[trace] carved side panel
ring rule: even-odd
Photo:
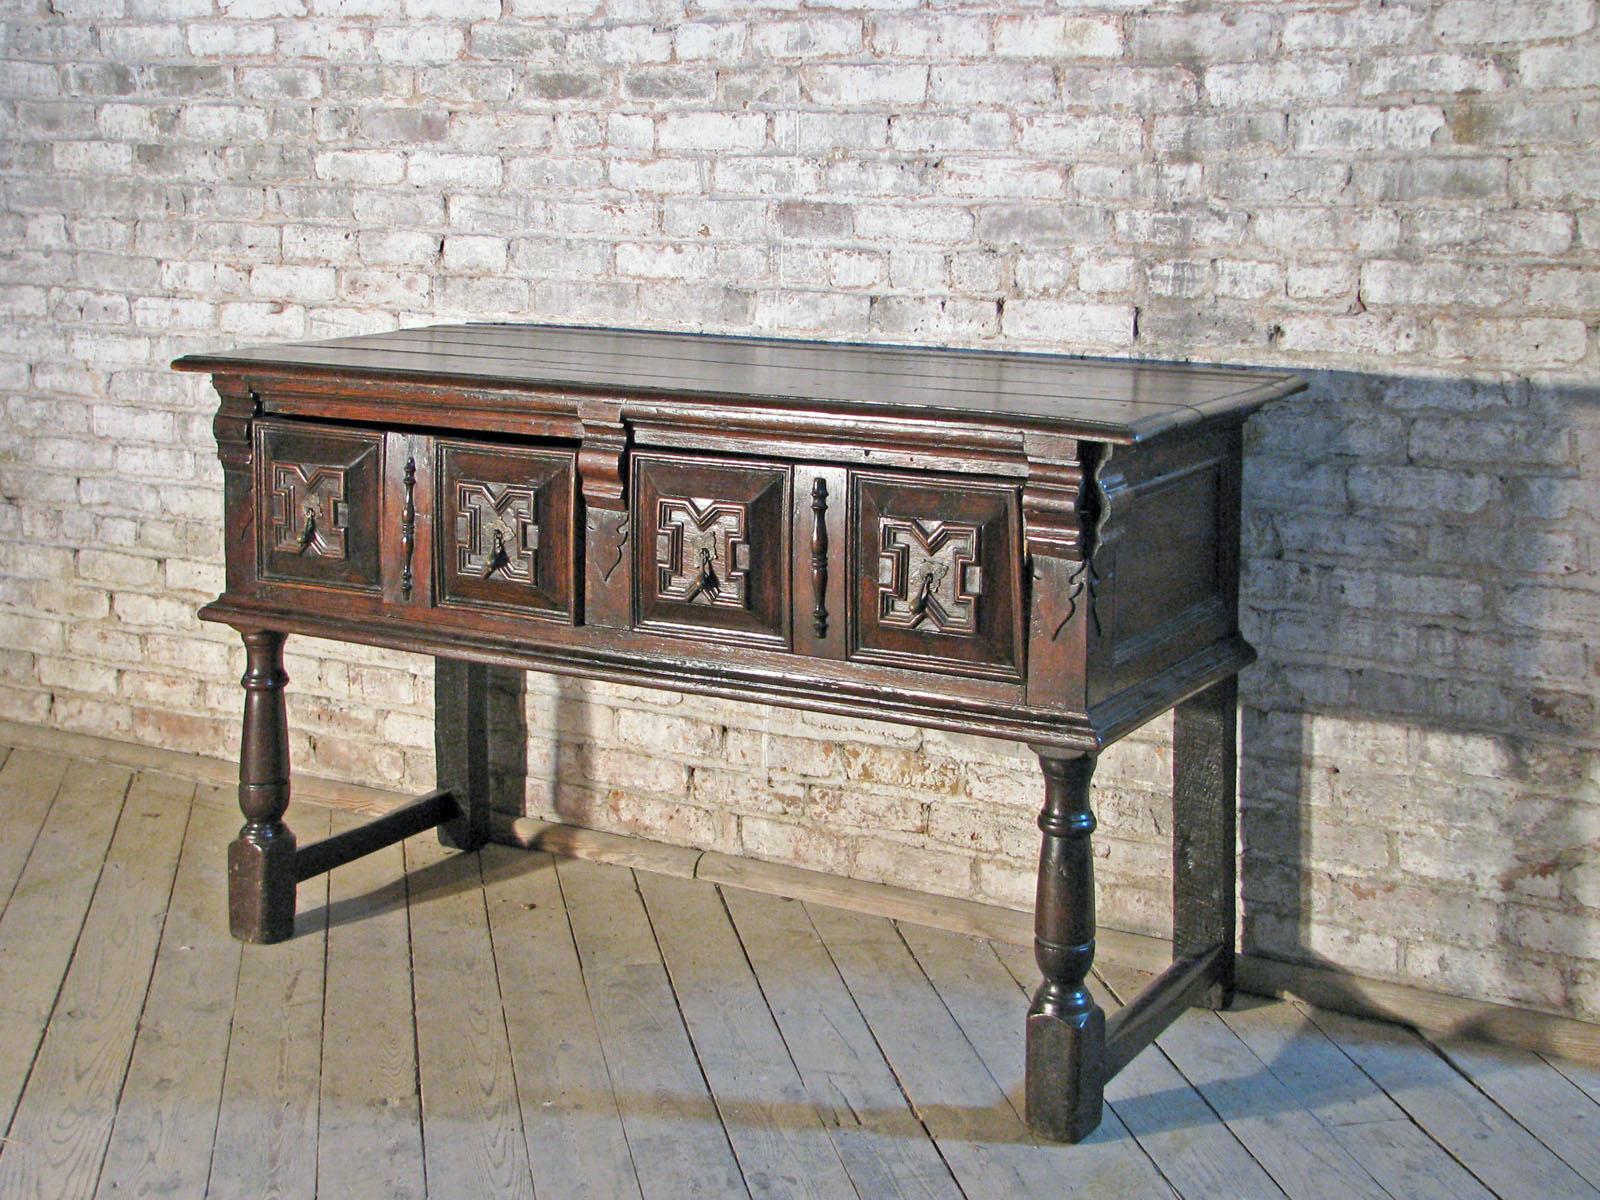
[[[376,590],[380,587],[380,490],[383,438],[378,434],[299,422],[258,420],[255,462],[257,493],[264,502],[259,524],[258,555],[262,579]]]
[[[681,634],[787,646],[789,635],[789,469],[778,465],[650,455],[635,460],[632,521],[638,531],[635,566],[637,623],[640,627]]]
[[[1020,677],[1021,605],[1018,489],[1012,484],[853,472],[853,559],[856,584],[850,643],[851,659],[935,671],[1013,680]]]
[[[442,440],[437,448],[439,510],[435,524],[437,589],[444,604],[571,618],[575,588],[572,519],[575,483],[574,455],[567,451],[491,446]]]

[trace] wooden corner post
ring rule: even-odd
[[[1175,707],[1173,741],[1173,948],[1175,961],[1215,949],[1214,981],[1195,1002],[1213,1008],[1226,1008],[1232,1002],[1234,978],[1237,869],[1237,676],[1229,676]]]
[[[447,847],[468,851],[478,849],[489,841],[490,809],[490,775],[488,729],[488,667],[483,664],[443,658],[435,658],[435,731],[437,788],[455,798],[456,814],[438,826],[440,842]]]

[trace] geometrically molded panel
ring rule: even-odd
[[[926,627],[929,632],[968,637],[976,635],[982,572],[979,560],[980,530],[971,524],[884,517],[879,521],[879,625],[915,629]]]
[[[258,532],[259,571],[262,578],[375,590],[380,584],[379,495],[382,438],[377,434],[305,423],[262,420],[256,427],[256,487],[263,500]]]
[[[661,497],[656,505],[656,599],[692,604],[697,603],[737,609],[747,608],[749,575],[748,508],[747,504],[694,497]]]
[[[1020,677],[1020,609],[1014,559],[1020,551],[1018,493],[1014,485],[853,472],[852,562],[856,581],[850,643],[851,659],[915,668],[1010,679]]]
[[[782,645],[788,644],[788,468],[780,465],[647,455],[634,458],[633,517],[636,526],[635,601],[637,624],[642,628],[695,636]]]
[[[437,448],[435,551],[437,593],[442,604],[518,611],[571,618],[573,589],[572,532],[574,455],[567,451],[440,441]]]

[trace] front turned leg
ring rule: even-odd
[[[1032,1131],[1051,1140],[1079,1142],[1101,1122],[1104,1082],[1105,1016],[1084,985],[1094,957],[1095,918],[1091,836],[1096,823],[1090,807],[1090,782],[1096,760],[1091,754],[1062,757],[1040,752],[1046,795],[1038,823],[1043,833],[1035,915],[1035,957],[1044,977],[1028,1013],[1026,1045],[1026,1120]]]
[[[248,942],[271,943],[288,939],[293,934],[296,890],[296,839],[282,819],[290,801],[290,772],[285,695],[288,678],[281,663],[285,634],[266,630],[243,630],[242,635],[247,655],[247,668],[241,680],[245,696],[240,762],[239,804],[246,821],[228,850],[230,931],[235,938]]]

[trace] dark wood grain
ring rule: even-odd
[[[1055,1140],[1080,1141],[1100,1123],[1104,1082],[1105,1017],[1085,985],[1094,955],[1095,910],[1091,837],[1096,823],[1090,807],[1090,784],[1096,761],[1094,756],[1057,757],[1044,755],[1040,759],[1045,778],[1045,802],[1038,820],[1042,838],[1035,916],[1035,956],[1044,978],[1028,1011],[1026,1117],[1030,1129]]]
[[[691,637],[788,647],[790,626],[789,511],[790,473],[786,465],[751,462],[724,462],[686,456],[639,455],[635,460],[633,502],[635,602],[639,628]]]
[[[1214,985],[1219,961],[1225,954],[1225,947],[1219,943],[1175,960],[1170,968],[1151,982],[1126,1006],[1107,1022],[1105,1053],[1106,1072],[1109,1077],[1119,1071],[1155,1039],[1158,1034],[1184,1010],[1192,1006],[1205,989]]]
[[[435,790],[363,824],[342,830],[324,839],[297,848],[295,862],[296,877],[302,881],[369,855],[380,849],[460,816],[460,808],[450,791]]]
[[[1027,1023],[1027,1121],[1048,1137],[1079,1141],[1096,1129],[1107,1075],[1104,1016],[1085,985],[1094,943],[1089,772],[1103,746],[1177,704],[1174,880],[1179,957],[1207,950],[1204,983],[1219,1003],[1232,987],[1234,674],[1254,656],[1236,627],[1242,424],[1254,407],[1302,387],[1292,376],[1235,369],[966,351],[491,324],[446,326],[184,358],[179,369],[214,371],[221,401],[215,427],[224,473],[227,591],[200,614],[238,627],[249,651],[240,797],[248,822],[230,851],[230,898],[238,937],[274,941],[291,933],[295,883],[438,820],[444,845],[474,851],[489,838],[488,668],[527,668],[1027,741],[1040,754],[1047,784],[1036,920],[1043,982]],[[397,816],[297,854],[283,817],[289,792],[281,642],[295,632],[435,655],[438,792]],[[1133,1008],[1141,1046],[1198,990],[1188,974]]]
[[[281,661],[285,637],[281,632],[253,629],[243,632],[248,667],[241,681],[246,693],[240,757],[239,805],[247,820],[229,849],[229,908],[231,932],[243,941],[269,943],[282,941],[293,935],[296,886],[295,837],[282,819],[290,802],[290,769],[285,692],[289,680]]]
[[[179,359],[179,369],[214,371],[293,368],[550,387],[594,388],[655,395],[689,394],[706,403],[759,399],[821,407],[881,411],[907,407],[941,409],[957,415],[998,415],[1057,425],[1122,441],[1134,441],[1256,405],[1301,387],[1293,375],[1191,366],[974,351],[930,351],[916,348],[744,338],[712,338],[642,331],[521,325],[424,328],[287,346],[256,347]]]
[[[1173,743],[1173,868],[1174,954],[1176,960],[1211,946],[1221,947],[1212,985],[1203,1001],[1213,1008],[1226,1008],[1233,994],[1237,872],[1236,840],[1237,804],[1237,681],[1230,676],[1175,709]]]
[[[257,423],[256,469],[258,556],[263,577],[373,591],[381,587],[379,528],[383,437],[378,433],[265,420]]]
[[[478,663],[439,658],[435,659],[436,775],[439,791],[453,798],[454,815],[439,824],[439,839],[444,845],[463,850],[475,850],[488,841],[491,797],[488,727],[488,668]]]
[[[943,675],[974,675],[1016,680],[1022,675],[1017,488],[953,480],[857,472],[853,474],[853,557],[856,609],[850,648],[851,659],[936,671]],[[900,563],[909,577],[885,581]]]
[[[517,447],[495,447],[445,440],[437,443],[438,475],[435,530],[438,597],[441,604],[512,611],[522,615],[546,615],[562,621],[571,620],[575,588],[572,520],[575,479],[573,452]]]

